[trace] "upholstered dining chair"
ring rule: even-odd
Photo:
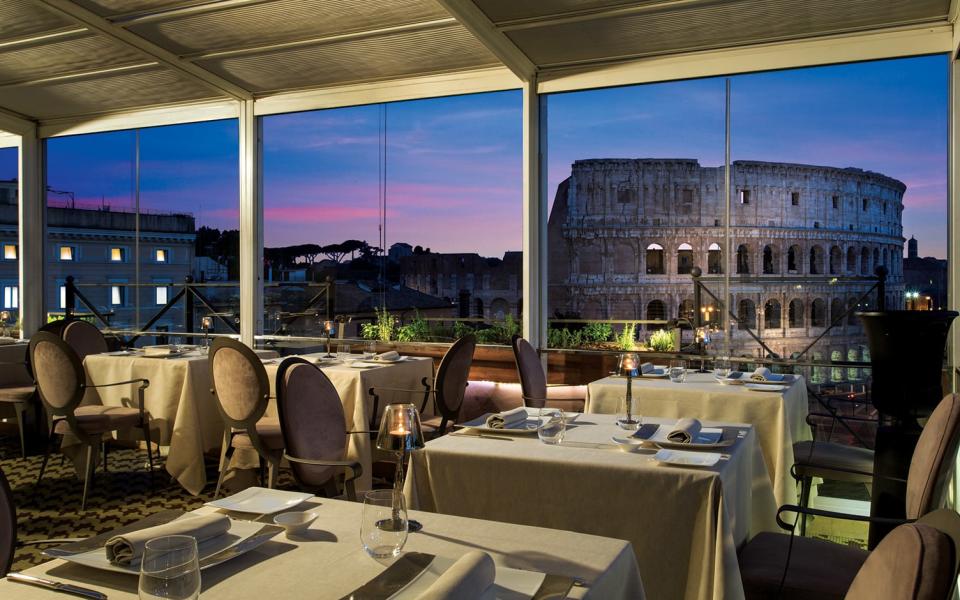
[[[436,415],[430,418],[422,420],[421,427],[425,436],[434,437],[445,434],[447,429],[457,422],[467,385],[477,338],[470,333],[455,341],[443,356],[437,370],[433,385],[425,392],[433,397]],[[370,387],[369,392],[374,399],[370,427],[372,431],[377,429],[377,418],[379,407],[379,394],[383,392],[395,392],[422,395],[425,390],[416,390],[385,387]]]
[[[818,539],[795,536],[798,518],[792,523],[783,519],[785,513],[891,524],[915,521],[933,511],[942,499],[948,471],[955,456],[960,438],[960,395],[952,394],[945,397],[931,415],[922,431],[908,471],[905,520],[845,514],[793,505],[780,506],[776,520],[789,534],[763,532],[754,537],[738,555],[747,599],[781,598],[785,599],[814,597],[826,599],[842,599],[857,573],[869,555],[867,551]]]
[[[219,469],[220,471],[214,497],[218,496],[225,476],[232,469],[229,464],[235,449],[253,449],[258,454],[262,479],[263,466],[267,464],[267,486],[272,488],[275,484],[283,454],[283,438],[278,418],[263,418],[270,399],[269,382],[263,363],[253,350],[238,341],[228,338],[218,338],[212,343],[209,355],[210,378],[213,384],[211,392],[215,397],[225,428]]]
[[[84,320],[71,320],[63,327],[62,338],[69,346],[75,350],[81,361],[89,355],[102,353],[108,351],[109,347],[105,337],[101,331],[94,325]]]
[[[37,482],[41,481],[53,448],[67,434],[73,434],[79,441],[85,452],[85,477],[80,510],[84,510],[89,488],[94,475],[95,464],[94,453],[107,443],[103,438],[107,433],[130,428],[138,428],[142,430],[146,445],[151,478],[153,474],[153,455],[149,415],[144,408],[144,392],[150,382],[143,378],[88,386],[80,357],[68,344],[55,335],[45,332],[38,332],[30,339],[30,355],[39,394],[51,422],[50,440],[42,462]],[[86,390],[92,388],[115,387],[121,385],[137,385],[137,407],[93,405],[80,406]]]
[[[27,413],[36,398],[36,390],[30,365],[29,360],[25,360],[21,362],[0,362],[0,368],[23,371],[23,381],[6,385],[0,385],[0,409],[7,407],[14,413],[17,421],[21,453],[22,457],[26,459],[26,439],[24,426]]]
[[[300,487],[315,493],[322,491],[329,497],[340,495],[338,478],[343,472],[343,485],[347,499],[356,501],[355,480],[363,473],[360,462],[344,460],[350,434],[368,434],[367,430],[358,432],[348,431],[342,403],[336,388],[318,367],[302,358],[291,357],[284,360],[279,366],[276,379],[276,402],[284,446],[284,458],[288,460],[294,477]]]
[[[565,404],[574,404],[582,407],[585,398],[574,398],[567,394],[563,394],[560,390],[575,390],[578,386],[560,385],[551,385],[547,383],[547,378],[539,356],[531,344],[526,340],[518,335],[513,335],[511,342],[522,391],[524,406],[532,408],[543,408],[548,402],[566,409]],[[553,399],[550,391],[554,391]]]
[[[17,538],[17,523],[16,512],[11,488],[2,469],[0,469],[0,577],[4,577],[8,573],[13,561]]]

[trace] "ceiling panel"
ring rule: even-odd
[[[273,91],[351,83],[499,65],[495,57],[459,24],[446,27],[422,31],[408,32],[260,54],[228,58],[214,58],[202,60],[198,64],[255,92]]]
[[[69,39],[0,52],[0,85],[16,81],[42,78],[80,71],[146,62],[142,54],[104,37],[90,35],[77,39]]]
[[[479,8],[495,23],[514,20],[533,18],[570,13],[588,12],[602,9],[626,6],[660,5],[664,4],[664,0],[647,0],[643,1],[631,0],[542,0],[535,2],[525,2],[514,0],[475,0]],[[709,1],[714,2],[718,0],[692,0],[688,3],[698,2],[703,3]]]
[[[202,51],[254,46],[368,30],[450,17],[434,0],[353,0],[342,2],[331,2],[327,0],[279,0],[213,12],[186,16],[167,21],[133,24],[129,30],[181,54]]]
[[[808,0],[803,3],[762,0],[734,0],[721,3],[695,4],[687,8],[560,23],[545,26],[511,30],[506,33],[538,66],[553,66],[586,61],[601,61],[621,58],[669,53],[695,49],[724,47],[889,26],[913,22],[926,22],[945,15],[949,0],[847,0],[841,3],[830,0]]]
[[[111,16],[157,10],[162,10],[202,4],[209,4],[211,0],[74,0],[74,2],[102,16]]]
[[[14,111],[40,119],[98,113],[210,98],[214,95],[205,87],[180,77],[173,71],[156,68],[146,72],[129,73],[54,84],[4,89],[2,96],[2,105]]]
[[[1,0],[0,5],[0,41],[31,35],[76,25],[71,21],[60,17],[29,0]]]

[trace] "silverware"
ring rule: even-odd
[[[48,579],[33,576],[20,573],[10,573],[5,577],[11,581],[49,589],[58,592],[69,594],[94,600],[107,600],[107,595],[98,591]]]
[[[386,600],[412,581],[424,570],[428,567],[435,557],[434,555],[415,552],[403,553],[400,558],[380,574],[341,600]]]

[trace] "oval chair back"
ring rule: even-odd
[[[456,422],[463,402],[476,343],[475,335],[470,334],[462,337],[453,343],[442,359],[438,368],[435,382],[436,390],[436,406],[442,417],[440,432],[444,431],[448,422]]]
[[[960,440],[960,394],[949,394],[941,400],[928,419],[921,433],[910,464],[907,481],[906,504],[906,518],[917,519],[939,506],[948,477],[947,472],[955,458]]]
[[[342,402],[336,389],[325,374],[313,364],[301,358],[292,357],[284,360],[278,368],[276,384],[278,414],[287,456],[314,461],[343,461],[347,446],[347,427]],[[291,461],[290,465],[296,481],[307,488],[319,488],[328,485],[340,470],[337,466],[309,464]]]
[[[106,352],[110,349],[102,332],[94,325],[86,321],[80,320],[72,320],[64,326],[62,334],[63,340],[75,350],[81,361],[88,355]]]
[[[0,469],[0,577],[4,577],[8,573],[13,561],[17,538],[17,527],[16,512],[13,501],[12,491],[2,469]]]
[[[532,408],[541,408],[545,405],[547,394],[547,381],[540,358],[536,351],[528,341],[517,335],[513,335],[511,343],[514,354],[523,397],[523,405]]]
[[[76,352],[58,336],[48,332],[38,332],[31,337],[29,346],[30,360],[40,397],[50,417],[65,417],[73,430],[77,430],[73,412],[83,399],[84,393],[85,375],[81,361]]]
[[[254,446],[262,455],[267,453],[266,447],[261,441],[256,430],[256,424],[263,416],[268,406],[269,398],[269,381],[262,362],[253,350],[238,341],[228,338],[218,338],[213,341],[209,354],[210,377],[219,410],[226,426],[231,429],[242,430],[249,435]]]

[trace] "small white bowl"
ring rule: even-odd
[[[296,512],[287,512],[276,515],[273,519],[274,523],[284,528],[285,533],[288,537],[294,535],[302,535],[319,516],[319,512],[315,511],[298,511]]]
[[[631,437],[626,438],[615,436],[611,439],[619,449],[624,452],[632,452],[641,447],[643,443],[643,440]]]

